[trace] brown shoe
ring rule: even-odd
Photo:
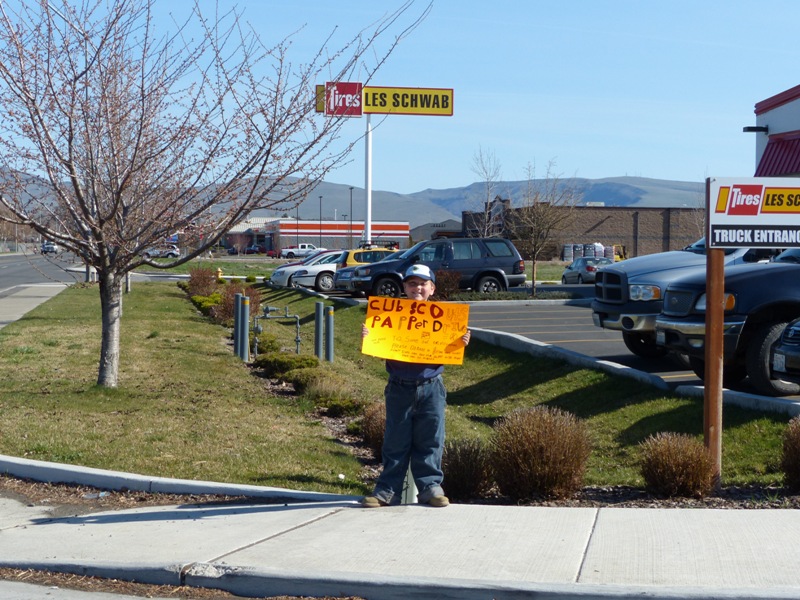
[[[387,504],[375,496],[367,496],[362,499],[361,504],[362,508],[376,508],[388,505]]]
[[[446,496],[442,495],[437,495],[439,496],[434,496],[429,499],[427,503],[433,507],[447,507],[449,504],[449,500]]]

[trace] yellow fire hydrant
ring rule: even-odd
[[[217,280],[222,278],[223,272],[221,268],[217,268],[216,273]]]

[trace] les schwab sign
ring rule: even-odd
[[[793,178],[708,178],[708,195],[709,247],[731,248],[740,247],[787,247],[800,246],[800,180]]]
[[[356,82],[329,82],[322,86],[316,86],[317,100],[316,110],[329,116],[338,116],[359,117],[365,114],[392,114],[442,116],[453,116],[453,90],[438,88],[405,88],[366,86]]]

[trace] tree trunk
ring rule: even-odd
[[[98,276],[100,287],[101,308],[102,316],[102,338],[99,369],[97,384],[104,387],[117,387],[119,370],[120,344],[120,329],[121,325],[123,280],[118,274],[98,271]]]
[[[537,262],[534,258],[532,261],[532,277],[531,296],[536,298],[536,288],[537,266]]]

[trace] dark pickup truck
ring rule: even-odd
[[[759,393],[774,396],[797,394],[800,390],[799,384],[779,378],[780,374],[772,371],[772,360],[774,348],[787,324],[800,316],[800,249],[794,248],[781,253],[769,264],[737,265],[725,268],[725,307],[723,327],[723,386],[734,387],[746,378]],[[680,278],[670,283],[666,290],[662,313],[655,321],[656,342],[665,348],[688,355],[690,366],[702,380],[705,375],[705,321],[706,287],[705,273]]]
[[[598,270],[595,279],[595,298],[592,304],[594,324],[599,327],[620,331],[626,346],[632,353],[645,358],[656,358],[667,354],[667,349],[656,344],[655,333],[655,321],[662,309],[664,292],[669,283],[681,277],[693,274],[704,274],[706,267],[706,241],[702,239],[681,250],[647,255],[618,262]],[[780,249],[762,248],[747,249],[728,249],[725,253],[725,266],[751,263],[766,262],[779,253]]]

